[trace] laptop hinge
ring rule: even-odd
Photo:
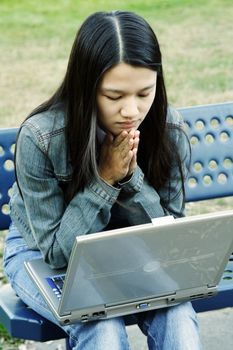
[[[184,300],[188,300],[192,301],[193,300],[211,297],[217,294],[217,286],[207,286],[205,287],[201,287],[183,290],[176,292],[175,294],[168,298],[168,303],[174,303],[181,302]]]

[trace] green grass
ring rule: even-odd
[[[99,0],[51,0],[43,1],[21,0],[1,0],[0,5],[0,51],[0,81],[0,126],[17,126],[33,108],[51,95],[63,78],[72,43],[77,29],[85,18],[95,11],[105,10],[124,9],[134,11],[146,18],[155,30],[160,42],[163,54],[166,83],[170,102],[176,106],[181,106],[206,103],[221,102],[232,99],[233,93],[233,81],[232,77],[233,55],[232,35],[233,29],[233,8],[231,0],[195,0],[113,0],[109,1]]]
[[[6,330],[5,330],[1,324],[0,325],[0,350],[2,350],[7,349],[5,350],[17,349],[19,345],[23,343],[24,341],[10,336]]]
[[[191,202],[186,204],[186,215],[189,216],[202,214],[206,213],[215,212],[226,210],[232,210],[233,206],[233,197],[224,197],[226,198],[221,198],[217,199],[207,200],[196,202]]]

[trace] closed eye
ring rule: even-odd
[[[119,100],[121,97],[121,96],[114,97],[106,95],[105,96],[106,98],[113,101]]]
[[[147,93],[149,94],[139,94],[138,96],[141,98],[145,98],[149,96],[151,94]]]
[[[147,91],[142,91],[138,93],[138,97],[143,98],[149,97],[153,92],[154,91],[154,87],[150,87],[150,88],[143,89]]]

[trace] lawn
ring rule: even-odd
[[[113,0],[109,1],[97,0],[50,0],[44,1],[21,0],[0,0],[0,24],[1,28],[0,37],[0,81],[0,126],[17,126],[35,106],[39,104],[51,95],[63,78],[71,46],[77,29],[85,18],[94,11],[120,9],[132,10],[145,17],[153,27],[159,39],[163,54],[165,74],[169,100],[173,105],[178,106],[217,102],[221,102],[232,99],[233,93],[233,81],[232,77],[233,55],[232,35],[233,31],[233,11],[232,0],[208,0],[204,1],[176,0]]]

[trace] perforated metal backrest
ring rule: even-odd
[[[9,207],[8,203],[10,198],[10,191],[15,179],[14,170],[14,163],[13,163],[15,143],[17,131],[19,129],[13,128],[9,129],[0,129],[0,230],[8,229],[10,222],[9,211]]]
[[[194,201],[229,196],[233,196],[233,102],[227,103],[215,104],[182,108],[179,109],[186,123],[186,130],[189,136],[192,148],[192,156],[190,172],[186,184],[186,201]]]

